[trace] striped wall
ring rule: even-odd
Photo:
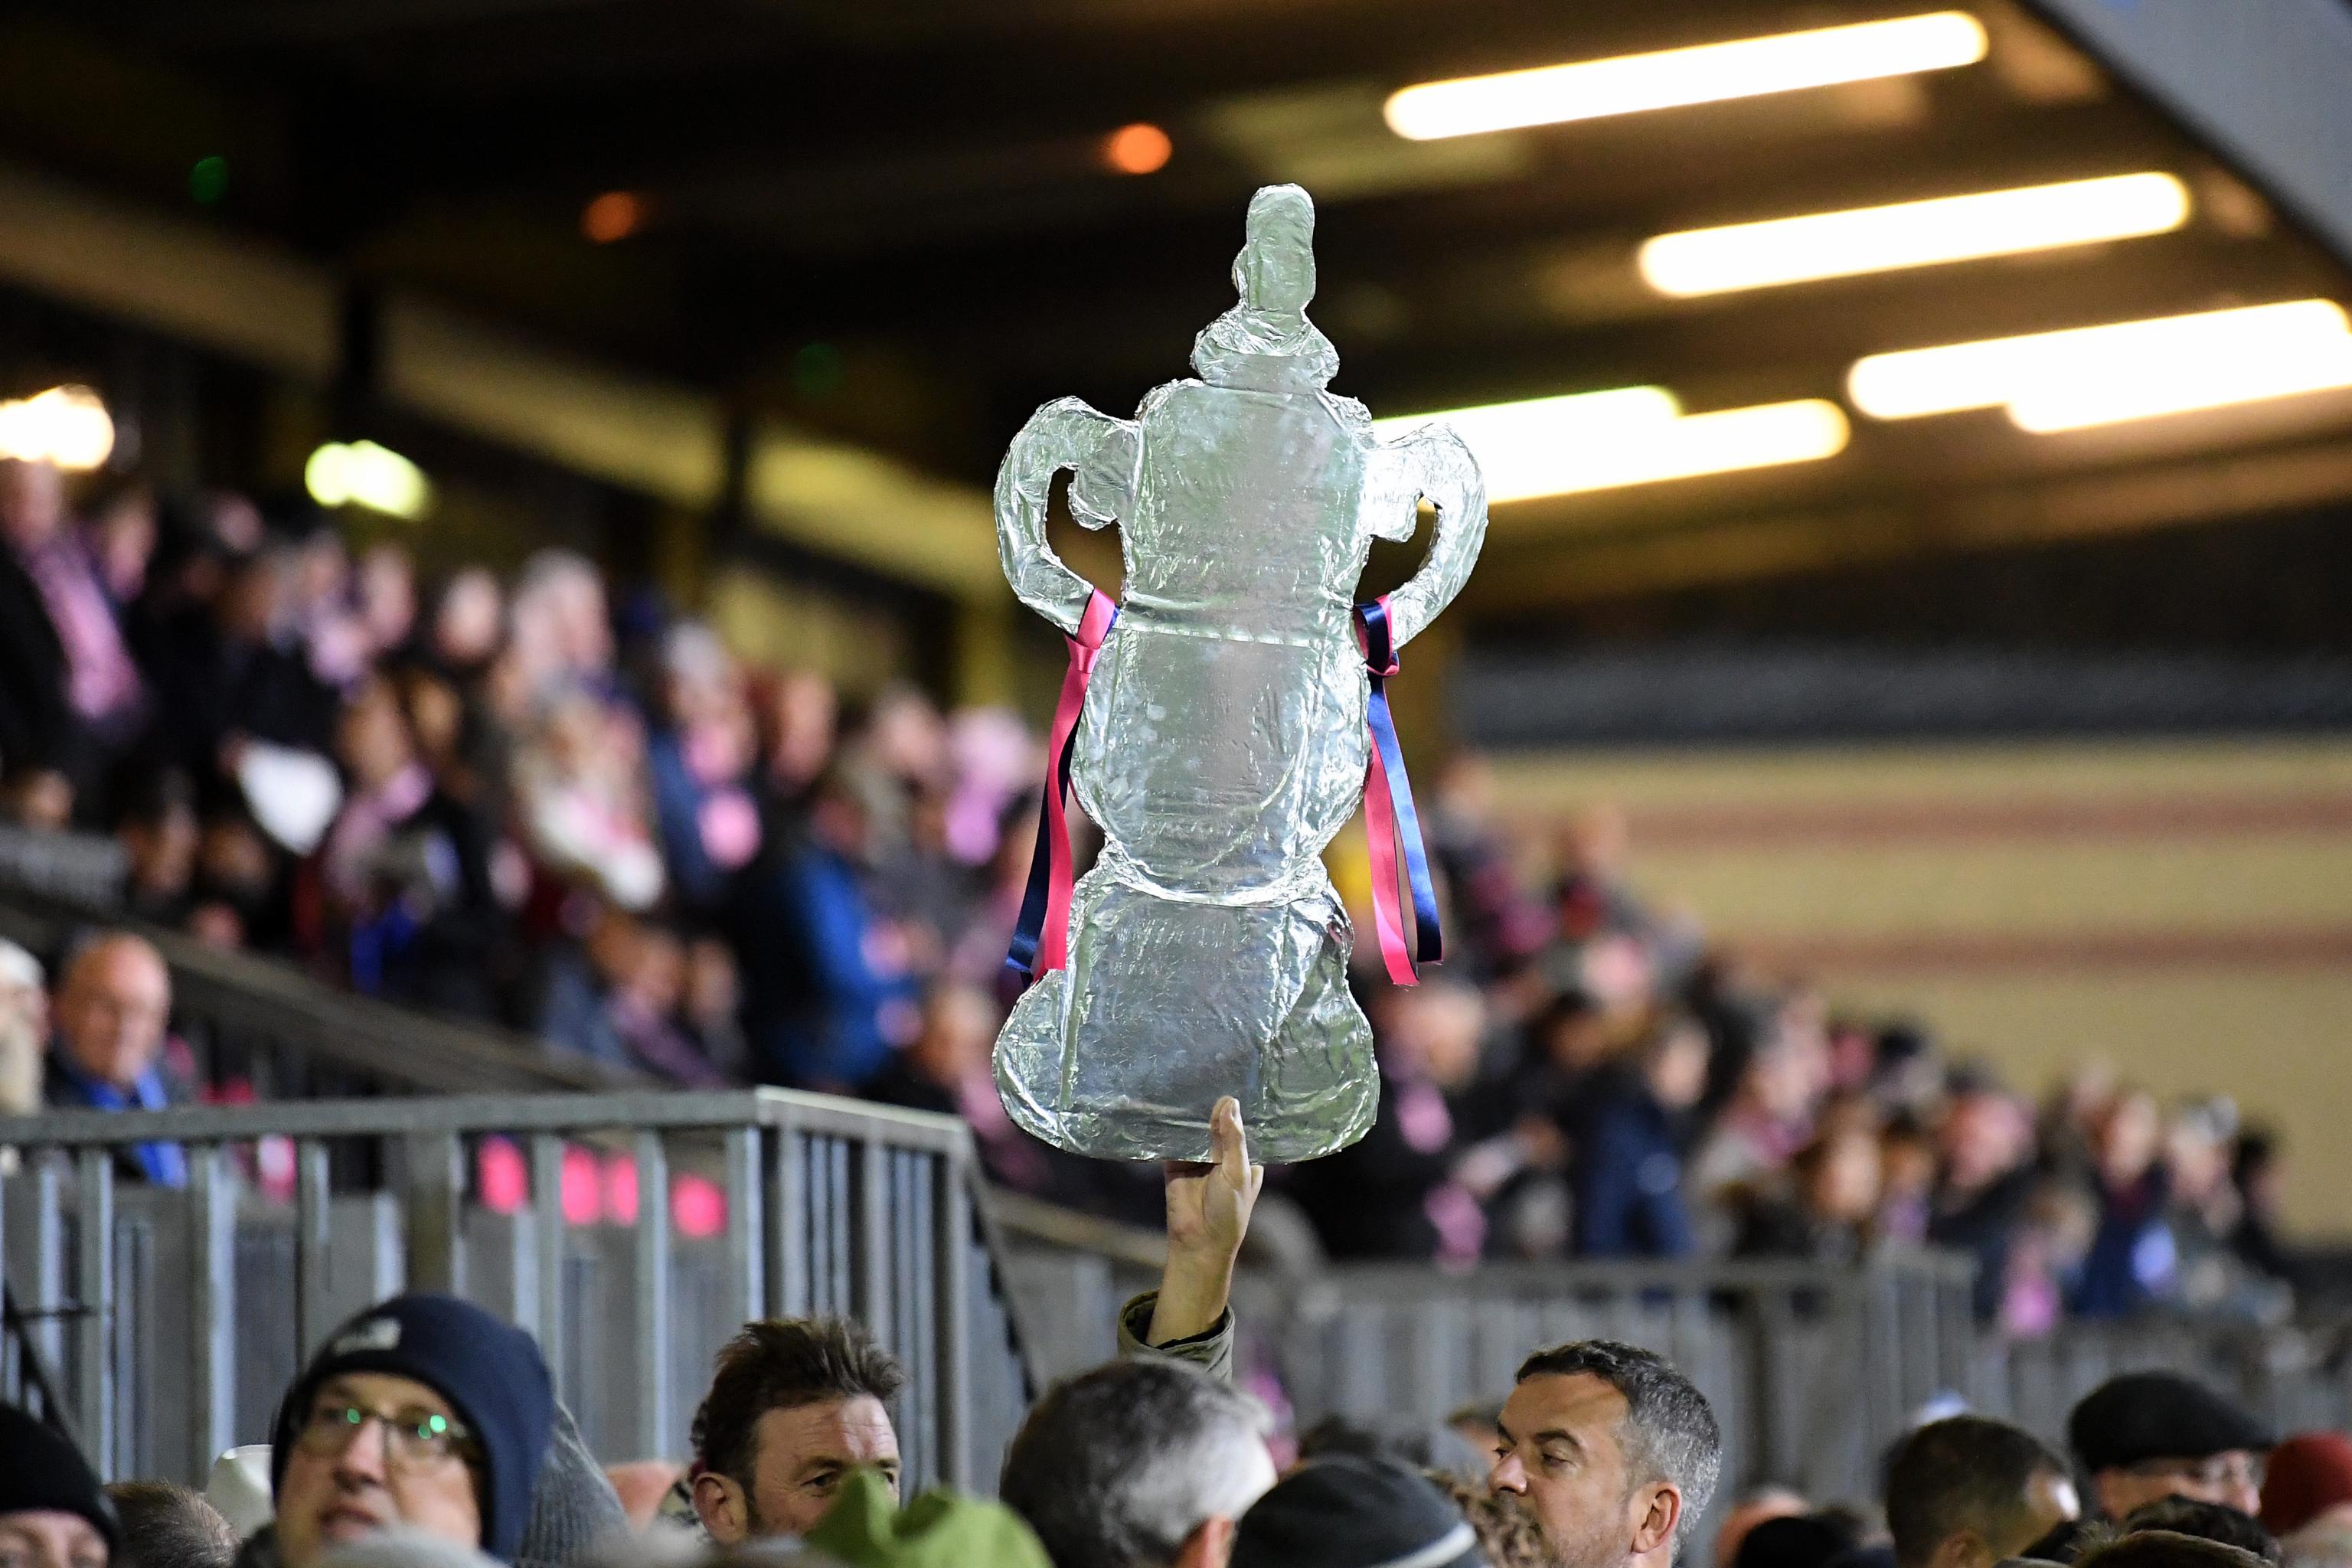
[[[1516,828],[1536,837],[1582,804],[1614,800],[1630,814],[1636,881],[1655,902],[1688,906],[1717,936],[1819,980],[1844,1005],[1914,1013],[1934,1025],[1955,1049],[1992,1061],[2021,1086],[2039,1090],[2074,1062],[2101,1057],[2162,1094],[2222,1089],[2287,1136],[2289,1218],[2310,1234],[2352,1236],[2352,740],[1926,744],[1867,749],[1513,755],[1496,760],[1497,807]]]

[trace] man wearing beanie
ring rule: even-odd
[[[0,1557],[26,1568],[106,1568],[121,1542],[118,1518],[91,1468],[73,1445],[59,1433],[18,1408],[0,1405]]]
[[[1342,1455],[1308,1463],[1269,1490],[1241,1518],[1227,1568],[1486,1568],[1474,1530],[1461,1511],[1433,1483],[1394,1461]]]
[[[247,1568],[264,1568],[273,1552],[282,1568],[316,1568],[327,1552],[396,1526],[481,1551],[502,1562],[515,1561],[557,1416],[550,1374],[532,1338],[472,1305],[446,1296],[417,1294],[395,1298],[352,1320],[336,1331],[289,1391],[277,1415],[271,1450],[275,1528],[247,1545]]]
[[[2173,1495],[2227,1506],[2251,1515],[2260,1512],[2264,1461],[2275,1440],[2261,1424],[2236,1404],[2191,1380],[2167,1373],[2141,1373],[2115,1377],[2084,1398],[2069,1417],[2069,1437],[2084,1469],[2092,1479],[2094,1503],[2103,1517],[2118,1521],[2141,1506]]]

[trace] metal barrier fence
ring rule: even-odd
[[[273,1405],[303,1359],[346,1314],[401,1288],[452,1289],[533,1329],[591,1446],[604,1455],[678,1456],[715,1348],[747,1318],[820,1312],[857,1317],[908,1367],[897,1425],[910,1479],[985,1486],[1031,1393],[1019,1338],[994,1277],[968,1130],[952,1119],[766,1089],[728,1092],[386,1099],[127,1113],[63,1112],[0,1121],[0,1144],[20,1151],[0,1206],[0,1248],[36,1363],[58,1373],[67,1414],[101,1474],[200,1478],[214,1457],[235,1443],[265,1441]],[[636,1185],[633,1224],[578,1226],[565,1215],[565,1155],[583,1140],[626,1151]],[[529,1177],[515,1213],[493,1213],[468,1194],[468,1151],[510,1140]],[[723,1198],[723,1220],[703,1239],[674,1234],[669,1174],[706,1172]],[[149,1142],[183,1146],[190,1179],[181,1191],[147,1186],[121,1173],[121,1162]],[[283,1158],[293,1163],[291,1201],[267,1200],[246,1173]]]
[[[1300,1429],[1328,1415],[1435,1426],[1461,1406],[1501,1398],[1528,1352],[1571,1339],[1603,1336],[1642,1344],[1669,1356],[1707,1394],[1725,1432],[1721,1502],[1764,1483],[1790,1485],[1822,1500],[1876,1500],[1882,1455],[1934,1400],[1950,1398],[2026,1426],[2064,1451],[2066,1416],[2080,1398],[2117,1373],[2160,1368],[2189,1374],[2232,1394],[2278,1432],[2352,1427],[2352,1322],[2305,1322],[2278,1329],[2178,1316],[2063,1324],[2046,1338],[2011,1341],[1981,1328],[1971,1313],[1972,1261],[1964,1255],[1885,1249],[1857,1268],[1791,1263],[1575,1263],[1490,1265],[1456,1276],[1419,1265],[1349,1265],[1282,1270],[1246,1265],[1235,1289],[1244,1368],[1280,1389]],[[1037,1329],[1049,1376],[1072,1372],[1108,1354],[1111,1310],[1157,1272],[1159,1239],[1145,1232],[1030,1205],[1000,1209],[1011,1247],[1005,1271]]]
[[[104,893],[110,842],[82,837],[0,830],[0,935],[52,959],[76,932],[102,926],[137,931],[162,952],[173,979],[173,1031],[191,1047],[202,1086],[267,1100],[387,1093],[515,1093],[642,1086],[646,1079],[561,1054],[527,1037],[478,1023],[450,1020],[331,987],[283,961],[218,950],[185,935],[123,919]]]

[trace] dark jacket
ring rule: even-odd
[[[0,542],[0,773],[40,768],[74,773],[79,763],[79,723],[68,698],[68,659],[37,586],[12,550]]]
[[[1683,1194],[1683,1165],[1672,1116],[1640,1080],[1622,1080],[1592,1101],[1575,1138],[1572,1178],[1573,1247],[1578,1256],[1592,1258],[1684,1258],[1696,1251],[1696,1238]]]

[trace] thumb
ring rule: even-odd
[[[1214,1162],[1223,1175],[1239,1189],[1246,1186],[1248,1174],[1246,1139],[1238,1100],[1228,1095],[1218,1101],[1213,1112],[1212,1130]]]

